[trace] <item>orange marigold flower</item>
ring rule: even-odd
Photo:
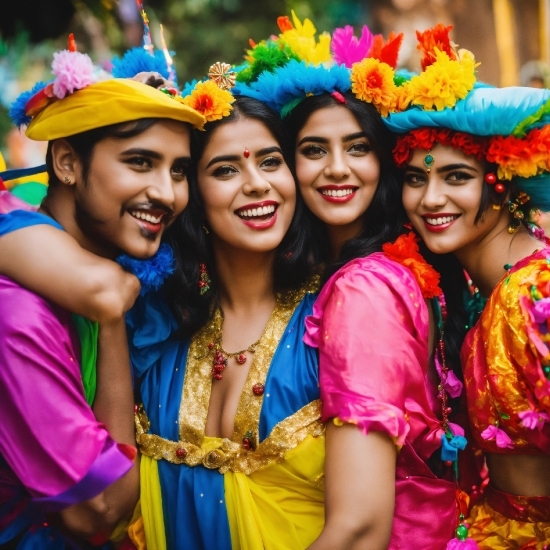
[[[390,66],[373,58],[365,58],[359,63],[355,63],[352,68],[351,78],[352,86],[352,91],[356,96],[360,100],[371,103],[375,106],[382,116],[387,116],[390,111],[394,111],[396,107],[397,97],[397,87],[394,82],[394,71]]]
[[[210,80],[197,83],[190,95],[183,98],[183,103],[199,112],[205,116],[207,122],[218,120],[228,115],[232,109],[231,105],[235,100],[229,91],[220,89],[213,81]]]
[[[403,265],[409,269],[412,273],[420,287],[423,297],[427,299],[441,295],[442,292],[439,286],[440,274],[421,256],[417,242],[419,240],[413,232],[408,234],[399,236],[397,240],[393,243],[385,243],[382,248],[385,255],[392,260]]]
[[[424,70],[429,66],[436,61],[436,49],[443,51],[448,55],[451,60],[457,59],[456,55],[451,45],[449,34],[453,27],[452,24],[446,27],[440,23],[435,26],[423,32],[416,31],[417,39],[419,43],[416,48],[423,53],[423,58],[421,62],[422,70]]]

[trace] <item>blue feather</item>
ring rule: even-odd
[[[132,78],[137,74],[141,72],[157,72],[167,79],[169,78],[169,73],[163,52],[158,50],[154,51],[154,56],[150,55],[146,50],[141,47],[135,47],[125,52],[122,58],[115,56],[112,61],[113,67],[112,73],[115,78]]]
[[[42,82],[42,81],[35,84],[32,89],[21,93],[18,97],[12,104],[9,111],[9,116],[13,123],[19,128],[24,125],[28,125],[32,119],[25,114],[25,107],[28,101],[37,93],[47,86],[50,82]]]
[[[290,104],[295,103],[297,99],[302,99],[309,95],[319,95],[336,91],[343,93],[347,92],[351,87],[350,70],[343,65],[335,65],[329,68],[322,66],[307,65],[304,61],[291,60],[286,65],[276,69],[272,72],[264,71],[255,82],[248,85],[238,83],[232,91],[236,95],[241,95],[256,98],[280,113],[289,111]]]
[[[198,79],[194,79],[190,82],[186,82],[181,93],[181,97],[185,97],[191,94],[198,81],[196,80]]]
[[[145,296],[150,290],[158,290],[162,285],[169,275],[173,273],[175,269],[175,259],[172,248],[167,244],[163,242],[155,255],[149,259],[141,260],[125,254],[118,257],[116,261],[126,270],[135,275],[140,282],[141,286],[140,295]]]

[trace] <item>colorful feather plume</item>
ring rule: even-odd
[[[360,61],[365,58],[371,49],[373,42],[373,36],[367,25],[363,25],[361,37],[357,38],[353,33],[353,26],[347,25],[342,28],[336,28],[332,34],[331,50],[335,62],[344,65],[349,68],[355,63]]]

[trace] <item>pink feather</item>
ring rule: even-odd
[[[360,39],[353,35],[353,26],[347,25],[344,27],[335,29],[332,35],[331,47],[334,59],[338,64],[342,64],[349,68],[355,63],[364,59],[371,48],[373,41],[373,36],[369,29],[366,25],[363,26]]]

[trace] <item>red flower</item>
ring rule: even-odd
[[[440,275],[431,265],[427,263],[420,253],[417,242],[419,240],[413,232],[405,235],[401,235],[394,243],[385,243],[382,248],[385,255],[389,258],[407,267],[413,274],[421,290],[423,297],[427,299],[441,295],[442,292],[439,286]]]
[[[429,66],[436,61],[435,48],[447,54],[451,60],[456,60],[457,57],[451,45],[450,41],[449,34],[453,27],[452,24],[446,27],[440,23],[434,27],[423,32],[416,31],[417,39],[419,43],[416,48],[423,53],[423,58],[421,62],[422,70],[424,70]]]
[[[384,43],[384,39],[382,35],[375,35],[373,38],[373,44],[369,52],[367,57],[372,57],[387,64],[391,67],[395,69],[397,65],[398,56],[404,35],[401,33],[397,34],[392,31],[389,35],[386,43]]]

